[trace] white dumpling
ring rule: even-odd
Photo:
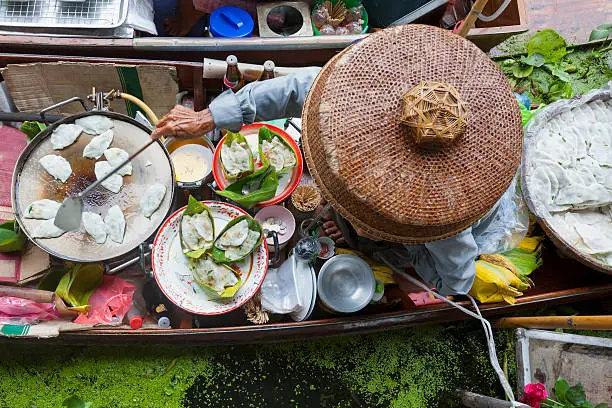
[[[248,223],[246,219],[244,219],[239,222],[235,224],[223,233],[224,234],[220,237],[215,245],[220,249],[224,250],[231,246],[240,246],[246,239],[248,235]]]
[[[115,173],[102,183],[102,186],[114,193],[119,193],[120,190],[123,184],[123,180],[121,176]],[[98,180],[102,178],[109,173],[113,169],[107,161],[103,161],[101,162],[96,162],[94,170],[96,177]]]
[[[248,151],[249,147],[246,143],[240,144],[234,139],[229,147],[224,143],[221,148],[221,162],[228,176],[233,177],[251,169],[251,158]]]
[[[260,237],[260,233],[256,231],[252,230],[248,230],[248,236],[241,245],[237,247],[235,246],[228,247],[225,252],[225,256],[229,259],[239,259],[251,252]]]
[[[183,244],[187,247],[185,252],[189,252],[189,250],[196,250],[205,248],[209,248],[214,238],[212,222],[207,212],[191,215],[183,215],[181,222],[181,235]]]
[[[107,233],[105,224],[101,216],[98,214],[90,212],[83,212],[82,217],[82,223],[85,230],[98,244],[105,244],[107,237]]]
[[[57,179],[65,183],[68,179],[72,173],[71,167],[68,161],[64,158],[60,156],[56,155],[46,155],[39,160],[39,162],[44,169],[52,176]]]
[[[237,276],[230,270],[222,265],[216,264],[211,258],[200,257],[193,265],[193,270],[194,278],[199,282],[210,287],[214,290],[219,293],[223,292],[226,287],[230,287],[236,285],[239,281]]]
[[[275,149],[273,144],[265,140],[262,144],[262,152],[276,171],[280,171],[284,166],[284,160],[282,154],[276,149]]]
[[[75,124],[61,124],[54,130],[50,138],[53,149],[58,150],[64,149],[64,148],[69,146],[75,142],[84,129],[80,126]]]
[[[145,194],[141,197],[140,204],[141,213],[148,218],[155,212],[162,202],[166,193],[166,186],[162,184],[154,184],[148,188],[145,192]]]
[[[54,218],[46,220],[39,223],[33,231],[32,238],[55,238],[60,236],[66,232],[55,226],[54,222]]]
[[[109,118],[105,116],[99,115],[94,115],[85,117],[76,120],[75,123],[83,128],[86,133],[93,134],[101,134],[106,131],[114,127],[113,121]]]
[[[104,223],[106,227],[106,230],[110,239],[115,242],[121,244],[124,238],[126,224],[124,215],[121,209],[118,205],[114,205],[108,210],[107,214],[104,219]]]
[[[274,149],[279,152],[283,159],[283,167],[293,167],[296,163],[295,155],[293,151],[281,142],[281,140],[277,137],[275,137],[272,142]]]
[[[104,151],[104,155],[107,160],[112,167],[115,168],[129,158],[129,154],[125,150],[118,148],[109,148]],[[133,170],[131,163],[128,163],[119,170],[118,170],[117,174],[124,176],[125,175],[131,175]]]
[[[108,130],[97,136],[93,137],[89,143],[85,147],[83,153],[83,157],[87,158],[98,159],[103,155],[104,151],[108,149],[113,139],[113,130]]]
[[[26,208],[24,216],[26,218],[38,219],[42,219],[47,220],[55,217],[58,211],[61,206],[61,203],[52,200],[46,199],[41,199],[33,202]]]

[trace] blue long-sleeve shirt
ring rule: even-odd
[[[421,245],[407,245],[403,246],[389,245],[389,250],[385,252],[386,258],[392,260],[398,268],[412,266],[423,279],[433,285],[442,295],[466,294],[472,286],[475,275],[475,260],[479,254],[477,239],[487,228],[491,228],[492,219],[494,228],[499,228],[499,224],[507,221],[498,219],[494,215],[496,211],[492,212],[473,226],[450,238]],[[209,107],[215,123],[217,127],[235,132],[239,131],[244,124],[288,117],[300,117],[306,97],[320,69],[312,68],[298,73],[261,82],[250,83],[237,93],[226,91],[214,100]],[[509,190],[505,196],[511,195],[513,191]]]

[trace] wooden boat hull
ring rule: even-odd
[[[390,287],[387,296],[398,300],[395,309],[378,305],[370,305],[361,314],[346,316],[332,316],[321,310],[316,310],[311,320],[299,323],[283,321],[260,325],[249,323],[241,310],[217,317],[197,320],[201,328],[193,328],[191,314],[177,312],[175,319],[179,328],[171,329],[148,328],[133,330],[126,326],[101,328],[61,334],[58,338],[42,339],[18,339],[24,341],[71,343],[176,343],[209,345],[274,342],[309,339],[321,337],[362,334],[421,325],[451,322],[469,318],[461,312],[445,304],[415,306],[404,292],[397,287]],[[483,305],[481,309],[484,315],[489,317],[515,313],[524,310],[604,298],[612,296],[612,277],[589,269],[575,261],[559,258],[550,241],[544,255],[544,266],[532,274],[536,287],[528,291],[512,306],[503,303]],[[85,57],[69,57],[42,55],[0,54],[0,67],[10,63],[74,61],[173,65],[177,70],[180,90],[193,90],[197,109],[204,107],[205,91],[220,90],[220,81],[202,80],[202,63],[124,59],[105,59]]]

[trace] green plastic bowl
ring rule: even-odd
[[[339,1],[343,1],[347,8],[350,8],[362,5],[360,1],[356,0],[330,0],[333,6]],[[366,33],[368,29],[368,16],[367,12],[363,6],[362,9],[362,20],[364,21],[362,34]],[[318,6],[324,2],[324,0],[318,0],[315,4],[311,13],[311,19],[314,11]],[[313,22],[312,24],[313,31],[315,36],[320,36],[321,34]]]

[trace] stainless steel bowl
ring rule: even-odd
[[[372,269],[365,261],[355,255],[341,254],[333,257],[324,264],[319,273],[317,287],[318,285],[318,294],[323,306],[333,312],[344,313],[351,313],[359,311],[369,304],[375,291],[376,285]]]

